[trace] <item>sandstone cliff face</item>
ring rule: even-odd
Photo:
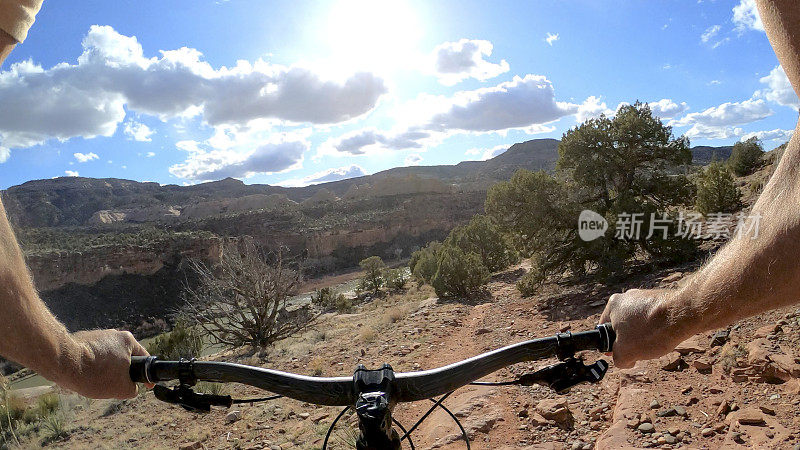
[[[159,271],[170,261],[186,259],[197,259],[213,262],[219,259],[220,243],[219,238],[188,238],[184,239],[170,239],[153,243],[146,246],[130,246],[118,245],[97,247],[78,252],[58,251],[28,255],[27,259],[37,290],[44,291],[57,289],[69,283],[88,285],[97,283],[106,277],[126,274],[151,275]]]

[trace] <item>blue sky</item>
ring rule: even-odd
[[[0,77],[0,189],[30,180],[62,176],[113,177],[172,184],[189,184],[231,176],[249,183],[300,185],[369,173],[407,164],[448,164],[491,157],[516,142],[560,135],[586,118],[613,112],[621,102],[646,101],[679,134],[689,135],[693,145],[725,145],[756,134],[768,149],[788,140],[797,120],[798,99],[788,84],[753,9],[752,0],[654,1],[541,1],[533,2],[340,0],[331,2],[275,1],[74,2],[47,0],[27,40],[8,57]]]

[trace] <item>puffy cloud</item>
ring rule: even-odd
[[[484,40],[476,40],[462,39],[456,42],[446,42],[436,47],[433,55],[435,72],[442,84],[449,86],[456,84],[468,78],[473,78],[484,81],[509,71],[509,65],[504,59],[497,63],[492,63],[483,59],[492,55],[493,46],[491,42]]]
[[[336,168],[332,168],[309,175],[299,179],[289,179],[280,183],[280,185],[289,187],[298,186],[306,186],[316,184],[336,181],[358,177],[365,176],[366,172],[359,165],[352,165]]]
[[[559,39],[559,35],[558,33],[554,34],[548,32],[545,39],[548,45],[552,46],[554,41],[555,42]]]
[[[590,96],[580,105],[578,107],[576,114],[576,118],[580,124],[589,119],[598,118],[602,115],[610,116],[614,115],[614,111],[608,108],[606,102],[601,102],[601,98],[596,96]]]
[[[743,130],[737,127],[715,126],[711,126],[700,124],[699,123],[692,126],[685,134],[688,137],[694,139],[706,139],[710,140],[717,139],[727,139],[739,137],[743,134]]]
[[[685,102],[677,103],[670,99],[662,99],[656,102],[648,102],[648,104],[651,109],[653,114],[663,119],[670,119],[687,111],[689,107]]]
[[[404,163],[405,166],[416,166],[420,164],[422,162],[423,158],[418,154],[410,154],[405,158]]]
[[[86,154],[82,153],[74,153],[74,155],[75,159],[80,163],[85,163],[90,161],[99,159],[98,155],[92,152]]]
[[[732,20],[736,27],[735,29],[740,33],[748,30],[764,31],[763,23],[762,22],[756,6],[755,0],[740,0],[740,3],[732,9],[733,15]]]
[[[336,181],[351,178],[365,176],[366,174],[362,167],[355,165],[351,165],[343,167],[326,169],[328,170],[315,173],[304,178],[305,185]]]
[[[556,101],[553,86],[545,76],[527,75],[523,78],[516,75],[512,81],[502,83],[494,87],[458,92],[448,101],[444,111],[438,113],[429,119],[427,128],[438,131],[451,130],[470,132],[486,132],[505,131],[511,129],[536,129],[538,125],[546,124],[577,111],[577,105]]]
[[[161,52],[160,56],[147,58],[135,37],[122,36],[109,26],[92,26],[82,43],[83,51],[75,64],[61,63],[47,70],[29,61],[15,64],[0,75],[0,146],[7,149],[29,147],[53,139],[65,140],[76,137],[112,136],[125,117],[125,110],[156,116],[164,120],[201,114],[204,121],[212,126],[243,125],[255,120],[268,120],[285,123],[331,124],[349,120],[370,112],[387,89],[383,80],[372,73],[357,73],[341,81],[327,80],[309,68],[274,65],[260,60],[254,62],[240,61],[233,68],[221,67],[216,69],[203,60],[199,50],[185,48]]]
[[[775,130],[766,130],[754,132],[747,133],[742,136],[742,140],[746,140],[752,137],[756,137],[758,139],[762,141],[788,141],[792,136],[794,134],[794,130],[773,129]]]
[[[147,125],[133,121],[134,120],[130,120],[125,123],[124,134],[130,138],[136,141],[143,142],[149,142],[153,139],[149,138],[156,132],[151,130]]]
[[[321,145],[319,154],[338,154],[363,155],[381,149],[391,150],[418,149],[424,146],[423,142],[432,137],[432,133],[422,129],[411,129],[396,133],[380,131],[374,128],[367,128],[347,133],[339,137],[330,139]]]
[[[80,174],[76,171],[66,170],[65,173],[66,176],[71,177],[78,177],[79,175]]]
[[[5,163],[3,162],[7,161],[10,156],[10,151],[8,148],[0,146],[0,163]]]
[[[156,154],[155,152],[147,152],[145,156],[148,158],[151,158],[157,155]]]
[[[248,152],[242,152],[231,149],[219,149],[191,151],[187,160],[169,168],[170,173],[178,177],[198,181],[215,180],[228,177],[239,178],[245,178],[260,173],[275,173],[284,172],[298,168],[302,165],[303,156],[309,147],[309,142],[302,140],[265,143]]]
[[[706,127],[726,127],[750,123],[771,116],[773,112],[762,99],[750,99],[742,102],[727,102],[715,107],[709,108],[701,112],[691,113],[679,119],[671,121],[669,125],[678,126],[700,125]]]
[[[767,100],[775,102],[781,105],[794,107],[795,108],[800,108],[800,101],[782,67],[779,65],[772,69],[769,75],[761,78],[760,82],[768,86],[765,90],[759,91],[756,95],[765,97]]]
[[[495,157],[503,153],[508,150],[509,146],[506,144],[502,144],[488,149],[477,148],[473,148],[466,151],[466,155],[480,155],[480,160],[487,160]]]
[[[406,116],[411,123],[397,131],[383,131],[370,128],[355,131],[328,140],[320,146],[317,157],[324,155],[363,155],[383,150],[424,149],[439,142],[449,136],[460,133],[496,133],[503,134],[512,129],[518,129],[530,134],[552,132],[556,127],[545,125],[577,111],[579,106],[556,101],[552,84],[544,76],[528,75],[523,78],[515,76],[513,80],[493,87],[455,93],[452,97],[423,95],[400,108],[397,116]]]

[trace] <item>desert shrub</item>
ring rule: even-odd
[[[620,108],[614,116],[590,119],[565,133],[559,145],[559,157],[555,174],[519,170],[508,182],[502,182],[490,187],[484,209],[523,257],[537,257],[541,275],[561,274],[590,275],[602,279],[624,274],[636,256],[651,256],[673,261],[682,261],[694,254],[697,245],[693,240],[683,239],[676,233],[676,222],[669,223],[665,239],[655,232],[655,238],[648,233],[658,225],[651,217],[661,219],[663,214],[674,215],[680,207],[688,206],[693,198],[693,186],[685,174],[691,159],[688,138],[673,136],[672,129],[657,118],[646,104],[638,102]],[[609,225],[605,235],[590,241],[584,241],[578,232],[578,218],[587,209]],[[633,213],[642,219],[638,233],[623,234],[619,224],[630,223]]]
[[[331,310],[335,310],[338,312],[343,313],[351,311],[353,307],[353,300],[340,293],[336,293],[331,287],[324,287],[317,290],[311,295],[311,303],[326,311]]]
[[[37,398],[36,409],[40,417],[44,417],[48,415],[53,413],[58,410],[61,403],[61,400],[58,394],[53,392],[52,392],[41,395]]]
[[[737,142],[733,147],[731,154],[728,160],[728,166],[733,173],[738,176],[745,176],[751,174],[762,165],[762,159],[764,154],[763,149],[757,137],[753,137],[744,141]]]
[[[405,270],[401,268],[397,268],[395,269],[387,269],[384,274],[385,282],[387,288],[393,291],[399,291],[404,290],[406,286],[408,281],[408,277]]]
[[[209,382],[199,382],[196,386],[196,390],[203,393],[213,395],[225,395],[227,392],[227,388],[223,383]]]
[[[454,228],[445,241],[445,245],[453,245],[458,247],[466,253],[474,253],[480,256],[482,262],[490,272],[501,271],[517,261],[517,254],[512,248],[506,237],[488,216],[478,214],[473,217],[468,224]]]
[[[733,212],[741,208],[740,192],[735,183],[733,177],[727,168],[721,163],[712,161],[698,177],[696,181],[697,187],[697,194],[695,206],[696,210],[704,215],[711,213],[728,213]]]
[[[545,271],[543,271],[541,265],[536,258],[531,258],[531,269],[527,272],[517,281],[516,286],[522,295],[526,297],[535,294],[538,289],[546,279],[547,275]]]
[[[198,282],[197,287],[187,287],[184,293],[184,317],[190,318],[214,343],[230,348],[236,348],[246,345],[262,348],[300,332],[307,328],[313,319],[307,306],[288,311],[288,302],[295,293],[300,279],[299,272],[278,253],[268,253],[249,238],[223,244],[220,260],[216,266],[210,267],[204,263],[195,261],[192,266],[197,274]]]
[[[67,421],[65,415],[58,411],[57,413],[51,414],[43,418],[40,424],[45,443],[53,442],[59,440],[68,436],[67,427]]]
[[[364,276],[361,281],[361,284],[364,290],[372,292],[373,294],[377,296],[384,284],[384,280],[383,273],[385,268],[385,264],[379,256],[371,256],[360,261],[359,265],[364,272]]]
[[[153,355],[156,355],[163,359],[169,360],[190,359],[200,356],[203,348],[203,340],[199,331],[195,328],[188,325],[184,319],[178,321],[170,332],[157,336],[148,346],[148,352]]]
[[[408,266],[413,276],[422,283],[428,283],[430,284],[436,272],[438,265],[439,250],[441,249],[441,243],[435,241],[430,243],[424,248],[417,251],[412,255],[412,260]]]
[[[400,308],[394,307],[396,308],[391,308],[387,310],[383,317],[384,323],[388,325],[395,323],[401,320],[405,316],[405,312]]]
[[[483,264],[479,255],[472,253],[466,253],[458,247],[445,245],[440,252],[437,271],[432,280],[432,285],[437,295],[441,297],[467,297],[479,291],[489,277],[489,271]]]

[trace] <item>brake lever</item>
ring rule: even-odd
[[[182,384],[172,389],[162,385],[156,385],[153,389],[154,394],[157,399],[169,403],[179,405],[188,411],[197,412],[209,412],[212,406],[218,406],[228,408],[232,407],[233,401],[231,396],[227,396],[197,393],[187,384]]]
[[[588,365],[583,364],[582,360],[573,357],[556,364],[545,367],[535,372],[526,374],[519,378],[518,383],[522,385],[529,386],[536,384],[543,385],[549,387],[559,394],[564,393],[574,386],[585,382],[596,383],[602,380],[610,365],[605,360],[601,359],[592,364]]]

